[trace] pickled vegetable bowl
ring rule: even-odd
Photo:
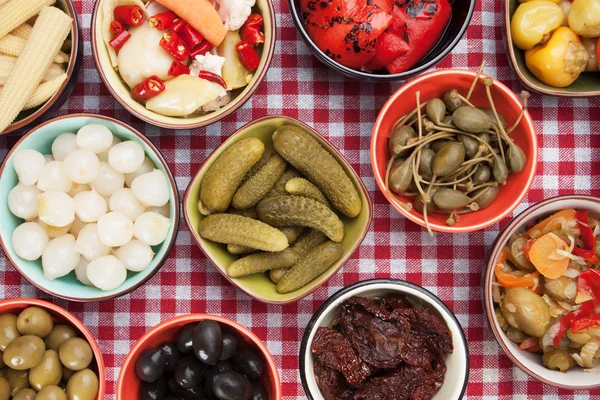
[[[494,268],[492,295],[496,307],[495,316],[501,328],[510,340],[519,344],[519,350],[542,354],[541,361],[549,369],[566,371],[576,365],[589,370],[598,364],[600,357],[600,249],[600,219],[586,210],[564,209],[549,216],[524,231],[514,234],[504,248]]]

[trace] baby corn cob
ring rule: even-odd
[[[42,7],[52,5],[57,1],[55,0],[11,0],[0,7],[0,21],[3,21],[0,25],[0,38],[4,36],[31,18],[39,14]]]
[[[30,35],[33,28],[32,26],[27,23],[23,23],[16,28],[11,32],[14,35],[19,37],[23,39],[27,39]]]
[[[32,95],[28,100],[23,109],[24,110],[28,110],[39,106],[43,104],[51,98],[59,89],[63,83],[67,78],[67,74],[65,73],[53,79],[39,85],[35,90]]]
[[[0,86],[3,86],[8,78],[18,58],[2,55],[0,55]],[[42,82],[46,82],[55,78],[65,73],[65,69],[60,64],[53,63],[48,70],[42,79]]]
[[[12,34],[8,34],[1,38],[0,39],[0,54],[17,57],[21,54],[26,44],[27,40]],[[54,63],[63,63],[68,62],[69,56],[61,51],[60,50],[54,59]]]
[[[32,32],[7,81],[0,94],[0,132],[4,131],[16,118],[41,81],[44,75],[51,65],[54,58],[71,29],[72,19],[62,11],[54,7],[43,7],[40,13]],[[14,0],[6,4],[11,5]],[[21,3],[25,0],[17,0]]]

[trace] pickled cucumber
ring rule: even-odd
[[[279,230],[260,221],[246,217],[230,214],[214,214],[206,217],[199,224],[198,231],[201,237],[215,242],[229,244],[236,244],[250,247],[261,250],[274,252],[281,251],[288,247],[288,241],[285,235]]]
[[[246,254],[250,254],[255,252],[258,251],[258,250],[251,247],[234,244],[228,244],[227,246],[227,250],[230,254],[239,255]]]
[[[288,181],[285,186],[286,191],[291,195],[295,195],[307,197],[320,202],[328,206],[331,205],[323,193],[316,186],[306,179],[302,178],[293,178]]]
[[[227,148],[208,169],[202,180],[200,190],[200,199],[198,205],[199,210],[202,214],[207,215],[215,213],[220,213],[226,210],[229,206],[235,193],[248,172],[260,159],[265,149],[263,142],[255,138],[249,138],[238,141]]]
[[[301,236],[290,248],[297,253],[299,258],[303,257],[306,253],[327,240],[327,237],[321,232],[313,229],[309,229],[306,233]],[[276,285],[289,269],[290,268],[271,269],[269,277]]]
[[[288,268],[295,264],[298,260],[298,254],[292,248],[288,248],[280,252],[275,253],[263,252],[248,255],[235,261],[227,268],[227,272],[230,277],[237,278],[257,273],[261,273],[273,269],[284,268]]]
[[[280,228],[281,232],[287,237],[289,245],[293,244],[297,239],[304,231],[304,227],[284,227]],[[228,244],[227,247],[228,253],[236,255],[249,254],[257,252],[258,250],[251,247],[234,244]],[[251,209],[255,210],[254,208]]]
[[[340,259],[343,253],[343,247],[341,243],[337,243],[330,241],[326,241],[310,251],[293,266],[287,272],[278,283],[276,288],[277,292],[283,294],[292,292],[304,286],[329,269],[336,261]]]
[[[242,210],[237,209],[233,207],[231,207],[227,209],[226,213],[238,215],[248,217],[253,219],[257,219],[258,218],[256,210],[257,209],[253,207]]]
[[[285,188],[286,183],[290,180],[294,178],[301,177],[301,175],[294,167],[288,167],[279,179],[268,192],[265,196],[265,198],[275,197],[281,195],[287,195],[288,193]]]
[[[280,269],[274,269],[269,272],[269,277],[273,283],[278,284],[281,279],[287,272],[290,268],[282,268]]]
[[[238,209],[246,209],[252,207],[258,203],[278,180],[284,172],[286,167],[287,163],[279,154],[273,154],[264,165],[260,168],[242,184],[233,197],[233,206]]]
[[[361,212],[362,204],[359,195],[351,180],[337,160],[310,135],[302,129],[294,126],[284,126],[276,131],[273,135],[274,147],[288,162],[302,173],[322,191],[335,208],[348,217],[355,217]]]
[[[329,238],[335,242],[341,242],[344,236],[344,226],[341,220],[331,209],[319,202],[305,197],[287,195],[275,197],[262,200],[257,207],[258,218],[262,221],[273,226],[306,226],[320,231],[326,234]]]

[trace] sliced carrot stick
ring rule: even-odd
[[[158,0],[158,2],[185,20],[190,25],[194,28],[215,47],[219,45],[224,40],[227,30],[223,24],[216,10],[208,0]]]
[[[535,272],[521,276],[517,276],[503,271],[500,265],[496,265],[494,272],[498,282],[501,286],[506,288],[521,287],[525,287],[531,289],[536,286],[536,282],[539,287],[539,272]],[[537,279],[537,282],[534,280]]]
[[[570,259],[566,257],[559,260],[554,260],[548,257],[557,250],[565,250],[568,246],[564,241],[557,236],[551,233],[540,236],[532,245],[528,252],[529,258],[532,263],[539,272],[547,278],[551,279],[555,279],[563,275],[569,265]]]
[[[576,219],[576,211],[573,209],[564,209],[548,217],[542,221],[537,224],[527,232],[529,236],[533,238],[537,234],[538,236],[549,232],[554,229],[559,228],[562,224],[563,221]]]

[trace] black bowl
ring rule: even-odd
[[[391,74],[384,70],[373,72],[369,72],[357,70],[347,67],[333,60],[317,47],[308,34],[305,28],[304,18],[300,6],[299,0],[288,0],[290,12],[295,25],[301,36],[309,48],[319,60],[329,67],[345,76],[355,79],[383,82],[384,81],[397,81],[405,79],[423,72],[437,64],[450,53],[461,39],[468,27],[474,11],[476,0],[456,0],[452,2],[452,13],[450,21],[441,38],[433,49],[417,64],[411,69],[401,73]]]

